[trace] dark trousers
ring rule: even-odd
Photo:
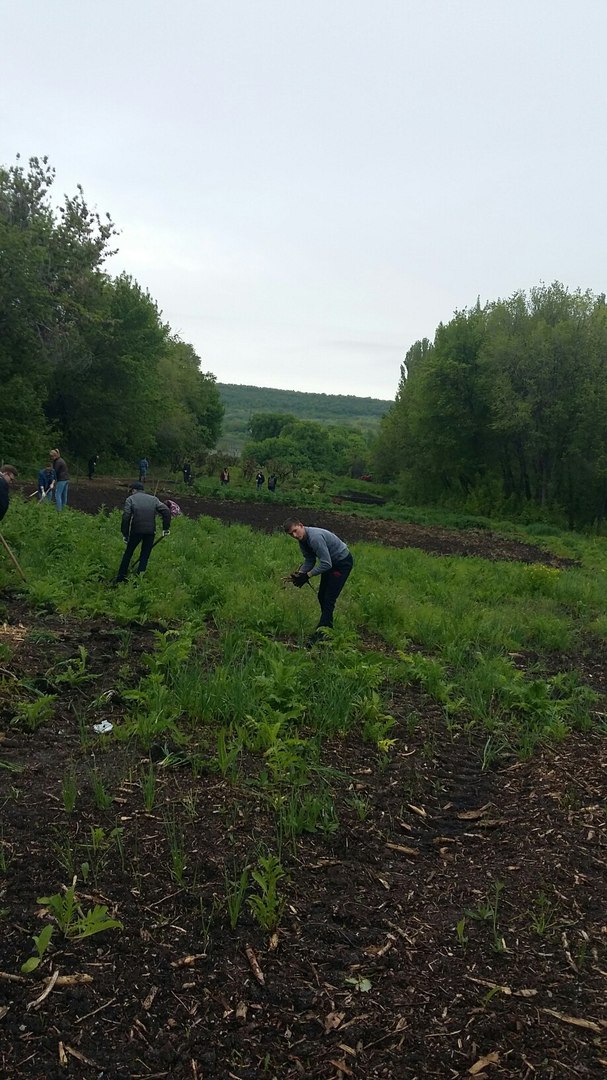
[[[321,616],[318,624],[319,628],[323,627],[332,628],[334,608],[338,597],[344,586],[353,566],[353,557],[350,555],[334,565],[331,569],[320,575],[320,583],[318,591],[318,599],[321,610]]]
[[[131,559],[135,550],[140,543],[141,545],[141,550],[139,562],[137,568],[137,572],[141,574],[145,571],[154,542],[154,533],[137,533],[131,532],[125,550],[120,566],[116,580],[123,581],[126,577]]]

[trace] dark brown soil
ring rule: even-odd
[[[0,1076],[18,1080],[174,1078],[178,1080],[418,1080],[599,1077],[607,1070],[606,950],[607,850],[604,737],[578,733],[526,763],[511,760],[486,769],[486,731],[448,736],[440,707],[412,689],[393,691],[396,747],[386,759],[355,735],[333,739],[325,746],[323,764],[341,771],[332,788],[339,825],[283,844],[285,909],[276,936],[263,931],[245,906],[235,931],[230,928],[225,906],[226,882],[276,843],[275,816],[260,787],[246,781],[257,770],[253,761],[232,781],[201,766],[158,765],[154,805],[145,812],[140,779],[149,761],[129,743],[98,738],[91,726],[105,718],[119,726],[127,705],[117,688],[126,661],[132,685],[145,670],[144,653],[152,647],[153,629],[37,614],[5,594],[10,613],[0,639],[14,651],[9,670],[0,670]],[[22,976],[21,965],[34,950],[31,938],[48,920],[36,899],[60,891],[77,874],[82,908],[104,903],[125,927],[76,942],[58,933],[37,972]],[[92,681],[63,686],[53,720],[31,734],[14,724],[16,682],[49,692],[49,668],[85,644]],[[358,540],[367,528],[403,529],[413,544],[411,527],[334,516],[341,535]],[[563,658],[562,668],[575,663],[592,685],[605,686],[604,656]],[[272,530],[286,510],[246,505],[245,521]],[[176,881],[168,837],[172,824],[178,827],[186,857],[182,881]],[[234,514],[237,504],[179,498],[183,510]],[[77,770],[76,812],[66,813],[62,791],[71,763]],[[91,783],[96,773],[112,799],[100,810]],[[97,498],[79,499],[85,484],[70,493],[72,505],[92,509]],[[56,973],[87,978],[77,985],[50,984]],[[92,828],[102,828],[107,851],[95,854]],[[474,552],[491,558],[490,536],[482,533],[483,550]],[[257,978],[250,958],[258,960],[264,982]],[[344,519],[362,529],[354,538]]]

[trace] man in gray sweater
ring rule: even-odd
[[[141,543],[141,552],[136,571],[140,574],[145,571],[154,542],[156,513],[162,518],[163,536],[169,536],[171,517],[170,509],[155,496],[145,493],[142,482],[133,482],[130,486],[130,494],[126,500],[122,517],[121,530],[126,546],[115,583],[125,581],[131,558],[137,546]]]
[[[321,610],[321,615],[316,631],[307,644],[313,644],[323,636],[325,630],[333,627],[333,613],[337,599],[353,567],[353,558],[347,546],[336,534],[324,529],[306,526],[296,518],[288,518],[283,525],[284,531],[297,540],[304,560],[298,571],[289,577],[292,582],[298,589],[309,583],[312,577],[321,576],[317,595]]]

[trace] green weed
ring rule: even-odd
[[[463,916],[458,922],[456,926],[456,932],[458,944],[463,948],[468,944],[469,939],[465,932],[466,922],[465,916]]]
[[[13,719],[13,723],[17,726],[22,727],[31,732],[35,732],[40,726],[52,718],[54,710],[53,706],[57,695],[47,694],[39,694],[32,702],[21,701],[16,703]]]
[[[108,792],[102,779],[97,770],[93,769],[90,773],[90,784],[94,802],[98,809],[103,810],[107,810],[112,806],[113,800],[112,795]]]
[[[240,917],[249,881],[249,870],[246,866],[237,877],[229,878],[226,872],[224,876],[225,881],[226,901],[231,930],[235,930]]]
[[[353,795],[347,799],[347,805],[351,807],[355,812],[360,822],[364,822],[368,818],[371,807],[370,800],[358,795]]]
[[[252,913],[261,927],[267,931],[272,932],[277,928],[283,913],[286,901],[278,893],[278,882],[285,877],[285,872],[276,856],[269,855],[259,857],[256,869],[252,871],[252,877],[259,887],[259,893],[248,897],[248,904]]]
[[[228,747],[227,738],[228,732],[223,726],[217,733],[217,761],[220,773],[225,778],[229,776],[234,783],[238,772],[238,760],[242,749],[242,745],[238,740],[234,739]]]
[[[79,940],[110,929],[124,929],[121,922],[109,916],[107,906],[96,904],[91,908],[85,911],[80,904],[76,892],[76,877],[74,877],[71,885],[62,893],[38,898],[37,902],[47,908],[65,937],[74,940]]]
[[[339,826],[333,798],[329,792],[314,792],[293,790],[284,796],[279,796],[277,802],[279,835],[287,837],[293,841],[304,833],[322,832],[329,834],[336,832]]]
[[[141,786],[145,811],[149,813],[152,811],[154,805],[156,792],[156,773],[151,762],[146,770],[141,773]]]
[[[65,686],[74,687],[99,677],[87,671],[88,652],[84,646],[80,645],[78,649],[78,657],[59,662],[48,670],[45,677],[50,684],[57,687]]]
[[[81,847],[87,857],[86,869],[83,873],[83,877],[91,873],[95,884],[115,849],[118,853],[124,869],[123,832],[123,827],[116,827],[109,831],[99,826],[90,826],[89,838]]]
[[[187,861],[185,849],[185,839],[182,829],[175,816],[165,816],[165,828],[169,847],[170,859],[170,872],[173,879],[178,885],[183,886],[185,881],[185,871],[187,867]]]
[[[61,787],[62,798],[64,809],[66,813],[73,813],[76,803],[78,791],[77,786],[77,778],[74,768],[70,767],[64,774]]]
[[[486,922],[490,924],[493,948],[498,953],[506,952],[507,948],[505,940],[499,929],[499,911],[501,895],[505,885],[497,880],[493,885],[492,896],[482,903],[478,905],[476,909],[465,911],[468,917],[480,922]]]
[[[376,690],[372,690],[367,696],[359,698],[356,704],[357,717],[363,722],[363,738],[367,741],[373,743],[382,754],[387,754],[395,744],[396,740],[388,737],[389,733],[396,724],[394,717],[385,712],[381,698]]]
[[[30,956],[21,966],[21,972],[28,974],[35,970],[41,963],[45,953],[49,946],[53,932],[53,925],[47,924],[42,930],[39,935],[33,935],[32,939],[36,950],[35,955]]]
[[[554,905],[542,890],[533,901],[533,905],[531,909],[528,913],[530,920],[530,926],[534,933],[543,938],[558,922]]]

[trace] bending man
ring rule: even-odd
[[[170,509],[155,496],[145,493],[141,482],[133,482],[130,486],[130,493],[126,500],[122,517],[121,529],[123,537],[127,546],[116,579],[117,584],[125,580],[133,553],[140,543],[141,551],[137,569],[139,575],[145,571],[154,542],[156,513],[162,518],[163,536],[169,535],[171,519]]]
[[[321,611],[320,619],[316,630],[308,644],[312,644],[321,638],[324,630],[333,627],[333,614],[337,599],[353,567],[353,558],[346,544],[335,534],[325,529],[304,526],[302,522],[295,518],[288,518],[284,523],[284,531],[297,540],[304,560],[298,571],[291,575],[291,580],[295,586],[300,588],[308,583],[314,576],[320,576],[320,582],[317,596]]]

